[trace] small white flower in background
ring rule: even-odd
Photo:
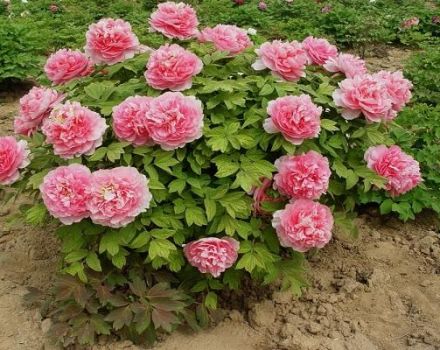
[[[323,110],[327,113],[331,111],[330,110],[329,108],[325,108],[325,110]]]
[[[28,0],[21,0],[21,2],[25,4],[28,3]]]
[[[245,74],[242,72],[237,72],[237,75],[241,76]]]
[[[30,15],[30,12],[26,10],[26,11],[21,12],[20,15],[22,17],[26,17]]]
[[[247,31],[248,34],[251,35],[255,35],[257,34],[257,30],[253,28],[248,28]]]
[[[376,0],[369,0],[370,3],[372,3],[376,2]]]

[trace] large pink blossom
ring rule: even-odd
[[[90,25],[86,35],[86,45],[84,49],[87,55],[91,57],[92,61],[96,64],[114,64],[133,57],[139,50],[139,40],[133,32],[130,24],[121,19],[117,19],[105,18],[96,23]]]
[[[147,127],[154,142],[158,144],[165,150],[171,150],[182,147],[186,144],[195,140],[202,136],[203,122],[203,111],[201,102],[193,96],[186,96],[179,92],[168,92],[157,97],[151,102],[150,109],[147,114]]]
[[[40,190],[44,203],[51,215],[59,219],[63,224],[68,225],[80,221],[90,215],[87,209],[87,202],[90,200],[89,189],[91,182],[91,171],[86,167],[79,164],[73,164],[68,166],[61,166],[51,171],[44,177],[43,182],[40,186]]]
[[[221,239],[213,237],[207,237],[185,244],[183,250],[185,255],[190,264],[198,269],[202,273],[208,273],[215,277],[219,277],[223,272],[234,264],[238,256],[239,242],[234,239],[229,237],[225,237]]]
[[[300,155],[291,155],[283,156],[274,162],[278,172],[274,177],[274,186],[282,194],[294,199],[317,199],[327,191],[331,174],[329,163],[327,158],[314,151],[310,151]]]
[[[250,47],[252,43],[247,33],[247,31],[234,25],[224,25],[220,24],[212,28],[207,27],[199,34],[198,38],[200,42],[212,42],[218,51],[225,51],[233,55],[238,54]]]
[[[55,106],[63,100],[64,96],[53,89],[40,87],[33,87],[29,92],[20,99],[20,103],[19,116],[16,117],[14,121],[14,131],[18,134],[29,136],[33,134],[39,127],[44,119],[49,116],[50,113],[54,106]]]
[[[326,39],[322,38],[314,38],[312,35],[302,41],[303,46],[311,60],[315,64],[319,65],[323,65],[327,60],[331,58],[335,58],[338,54],[338,50],[337,50],[336,46],[330,44]]]
[[[365,153],[364,158],[367,163],[367,166],[379,175],[385,177],[388,181],[386,185],[386,190],[389,191],[392,196],[397,196],[405,193],[418,185],[422,180],[420,170],[419,163],[409,155],[403,152],[398,146],[394,145],[388,148],[384,145],[370,147]]]
[[[405,79],[401,71],[392,72],[386,71],[380,71],[373,76],[384,81],[389,95],[392,101],[392,107],[394,111],[399,111],[408,103],[412,96],[411,91],[413,85],[409,80]]]
[[[49,80],[50,80],[55,84],[62,84],[70,81],[73,79],[90,75],[93,71],[94,67],[93,64],[89,58],[79,50],[61,49],[52,54],[47,60],[45,65],[44,70]]]
[[[323,66],[327,71],[332,72],[340,72],[344,74],[348,78],[353,78],[358,75],[363,75],[368,72],[365,61],[358,57],[351,54],[341,53],[337,56],[328,59]]]
[[[43,122],[42,131],[46,138],[46,142],[53,145],[55,154],[67,159],[82,155],[91,155],[102,143],[103,135],[107,127],[105,119],[98,114],[76,102],[66,102],[65,104],[59,105],[53,109],[49,117]]]
[[[182,40],[188,39],[197,35],[197,27],[199,23],[197,18],[196,11],[189,5],[182,2],[178,3],[172,2],[169,1],[158,5],[158,9],[151,14],[149,22],[152,30],[157,31],[169,38],[176,38]]]
[[[14,137],[10,136],[0,137],[0,185],[9,185],[15,182],[19,179],[20,175],[19,170],[25,167],[30,163],[29,158],[30,152],[27,145],[27,142],[23,140],[17,141]]]
[[[150,105],[153,98],[145,96],[132,96],[134,97],[129,97],[121,103],[113,108],[113,131],[119,140],[131,142],[134,146],[147,145],[152,145],[152,141],[147,128],[147,119],[146,115],[150,108]]]
[[[152,196],[148,187],[148,179],[135,168],[131,167],[118,167],[111,169],[99,170],[92,173],[92,180],[90,190],[90,199],[87,203],[87,207],[90,213],[90,217],[94,223],[110,227],[117,228],[125,226],[134,220],[141,213],[147,210],[149,207]]]
[[[288,42],[283,42],[279,40],[274,40],[276,41],[263,43],[256,51],[258,58],[252,66],[255,70],[262,70],[268,68],[272,71],[272,74],[285,80],[290,81],[296,81],[305,76],[305,71],[306,65],[310,63],[310,58],[302,45],[296,41]]]
[[[396,117],[396,111],[393,110],[393,102],[391,97],[388,92],[388,89],[383,79],[375,76],[365,74],[357,76],[351,79],[346,79],[339,83],[339,89],[334,90],[333,97],[336,106],[342,107],[342,116],[348,120],[354,119],[363,114],[366,119],[371,122],[376,122],[392,120]]]
[[[176,44],[167,44],[162,46],[157,50],[151,54],[148,61],[145,76],[148,84],[154,88],[162,90],[167,89],[175,91],[179,91],[191,88],[192,84],[192,77],[200,73],[203,67],[203,63],[198,57],[198,56]]]
[[[284,247],[289,247],[300,252],[305,252],[313,248],[323,248],[331,239],[334,220],[330,209],[325,205],[306,199],[300,199],[286,205],[285,209],[277,211],[273,214],[272,225],[275,229],[281,245]]]
[[[313,103],[309,95],[303,94],[299,96],[288,96],[280,97],[268,103],[267,111],[270,117],[265,120],[263,127],[269,133],[276,133],[280,132],[287,140],[293,144],[298,145],[302,143],[306,139],[317,137],[320,131],[320,116],[322,112],[322,107],[319,107]]]

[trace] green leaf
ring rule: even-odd
[[[133,314],[131,310],[130,306],[125,306],[127,307],[118,308],[110,312],[105,318],[106,321],[113,322],[113,329],[118,330],[125,326],[129,327],[133,319]]]
[[[340,129],[336,126],[337,124],[337,122],[329,119],[321,119],[321,127],[326,130],[331,131],[336,131]]]
[[[94,252],[89,252],[86,258],[86,263],[91,269],[95,271],[100,272],[102,271],[102,269],[100,261],[96,253]]]
[[[31,176],[30,177],[27,184],[27,188],[31,188],[35,190],[39,189],[39,187],[43,181],[44,178],[50,170],[51,169],[45,169]]]
[[[211,199],[207,198],[204,201],[205,209],[206,211],[207,221],[211,221],[215,216],[217,211],[217,206],[215,201]]]
[[[389,214],[391,212],[393,204],[393,201],[390,199],[385,199],[381,204],[379,208],[380,208],[380,214],[383,215]]]
[[[37,204],[33,206],[33,207],[26,211],[26,222],[33,225],[40,225],[44,223],[47,214],[47,210],[44,204]]]
[[[205,213],[202,208],[198,207],[190,207],[185,210],[185,219],[189,227],[190,226],[194,224],[197,226],[202,226],[207,224],[207,220],[205,214]]]
[[[142,247],[146,245],[149,241],[151,237],[150,233],[146,231],[143,232],[142,232],[130,243],[129,247],[133,249],[137,249]]]
[[[115,87],[113,82],[108,81],[104,81],[102,82],[95,82],[90,84],[84,88],[84,92],[90,97],[101,102],[107,101],[111,94],[115,91]]]
[[[99,161],[103,159],[107,153],[107,147],[101,147],[97,149],[89,158],[90,161]]]
[[[204,301],[204,305],[209,309],[214,310],[217,308],[217,294],[211,291],[207,293],[207,294]]]
[[[176,250],[176,246],[171,242],[165,239],[154,239],[150,242],[149,251],[149,256],[152,260],[153,259],[157,257],[168,258],[170,252]]]
[[[128,146],[127,145],[127,143],[116,142],[111,144],[110,144],[107,149],[107,157],[110,162],[115,162],[115,161],[120,159],[122,154],[124,153],[124,147]]]
[[[109,252],[109,254],[113,256],[116,255],[119,251],[120,247],[119,246],[119,236],[117,232],[110,232],[105,234],[104,234],[101,239],[99,247],[99,253],[101,254],[105,252],[105,251]]]
[[[73,251],[66,255],[64,258],[65,261],[70,264],[71,263],[79,261],[83,259],[88,255],[88,251],[85,249],[80,249],[82,250]]]

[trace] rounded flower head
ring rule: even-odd
[[[364,60],[358,57],[351,54],[341,53],[337,56],[328,59],[323,66],[327,71],[332,72],[340,72],[344,74],[348,78],[353,78],[358,75],[363,75],[367,73],[367,68]]]
[[[287,140],[293,144],[298,145],[302,143],[304,139],[308,139],[317,137],[320,131],[320,116],[322,112],[322,108],[315,105],[309,96],[304,94],[299,96],[285,96],[269,102],[267,110],[270,117],[266,119],[263,126],[266,132],[271,133],[276,133],[280,132]]]
[[[399,111],[408,103],[412,96],[411,92],[412,84],[409,80],[405,79],[401,71],[392,72],[386,71],[381,71],[373,75],[377,78],[383,80],[387,90],[388,94],[392,101],[392,107],[394,111]]]
[[[418,25],[420,21],[418,17],[412,17],[410,18],[405,20],[401,22],[401,28],[407,29]]]
[[[153,98],[144,96],[135,96],[133,97],[129,97],[120,104],[114,107],[113,108],[113,131],[119,140],[131,142],[134,146],[147,145],[153,145],[147,127],[147,120],[146,115],[150,108],[150,105]]]
[[[90,75],[94,70],[93,64],[87,56],[81,52],[77,50],[61,49],[54,53],[48,58],[44,67],[44,70],[49,80],[50,80],[55,84],[60,84],[65,83],[73,79]]]
[[[327,158],[314,151],[310,151],[304,154],[295,156],[283,156],[275,162],[278,172],[274,177],[274,186],[282,194],[295,199],[317,199],[327,191],[331,174],[329,163]]]
[[[182,2],[178,3],[172,2],[166,2],[158,5],[158,9],[151,14],[149,22],[152,30],[157,31],[169,38],[176,38],[182,40],[188,39],[197,35],[197,27],[199,23],[196,15],[196,11],[189,5]]]
[[[203,111],[201,102],[193,96],[185,96],[181,93],[177,92],[168,92],[157,97],[151,102],[150,109],[147,114],[147,127],[154,142],[158,144],[165,150],[171,150],[182,147],[186,144],[195,140],[202,136],[203,122]]]
[[[290,81],[296,81],[305,76],[305,67],[310,61],[309,57],[301,44],[296,41],[288,42],[283,42],[279,40],[274,40],[276,41],[263,43],[260,48],[255,51],[259,57],[255,63],[251,66],[256,70],[262,70],[268,67],[272,72],[272,74],[285,80]]]
[[[314,38],[313,36],[309,36],[302,42],[303,46],[313,63],[319,65],[323,65],[327,60],[331,58],[335,58],[338,54],[336,46],[330,44],[326,39],[320,38]]]
[[[145,76],[148,84],[154,88],[162,90],[167,89],[175,91],[179,91],[191,88],[192,84],[192,77],[200,73],[203,67],[203,63],[198,57],[198,56],[176,44],[167,44],[162,46],[157,50],[151,54],[148,61]]]
[[[90,25],[86,35],[86,42],[85,51],[87,55],[91,57],[92,61],[97,64],[114,64],[133,57],[139,51],[139,41],[135,34],[132,31],[131,25],[123,20],[107,18],[106,19],[102,19],[98,22]]]
[[[30,152],[27,145],[27,142],[23,140],[17,141],[14,137],[10,136],[0,137],[0,185],[8,185],[12,184],[18,180],[20,175],[19,170],[25,167],[30,163],[29,158]]]
[[[239,242],[234,239],[229,237],[225,237],[221,239],[213,237],[207,237],[186,244],[183,249],[185,256],[191,265],[197,268],[202,273],[208,273],[215,277],[219,277],[223,272],[234,264],[238,256]]]
[[[272,225],[275,229],[281,245],[284,247],[289,247],[298,252],[305,252],[313,248],[323,248],[330,240],[332,235],[333,219],[330,209],[326,206],[311,200],[304,199],[300,199],[286,205],[285,209],[277,211],[273,215]]]
[[[67,102],[54,108],[50,115],[44,122],[41,130],[46,137],[46,142],[53,145],[54,153],[59,156],[66,159],[85,154],[90,156],[102,143],[102,138],[107,127],[105,119],[98,114],[85,107],[81,106],[79,102]]]
[[[419,163],[409,155],[403,152],[399,147],[394,145],[388,148],[384,145],[370,147],[365,153],[364,157],[368,167],[379,175],[385,177],[388,181],[385,188],[393,196],[397,196],[405,193],[418,185],[422,180],[420,170]]]
[[[234,25],[218,25],[213,28],[206,28],[202,31],[198,37],[200,42],[212,42],[217,50],[229,52],[229,54],[234,55],[238,54],[245,50],[252,45],[252,43],[247,33],[249,32]]]
[[[68,225],[80,221],[84,218],[88,217],[89,213],[86,205],[90,198],[88,191],[91,183],[91,171],[86,167],[79,164],[71,164],[73,165],[59,167],[51,171],[44,177],[43,182],[40,186],[40,190],[44,203],[51,215],[59,219],[63,224]]]
[[[117,168],[95,171],[92,175],[90,191],[90,199],[87,203],[87,207],[90,213],[90,217],[94,223],[110,227],[117,228],[125,226],[135,220],[136,216],[148,209],[152,198],[151,194],[148,187],[148,180],[144,175],[140,174],[136,168],[130,167],[117,167]]]
[[[349,120],[357,118],[362,113],[367,120],[371,122],[377,122],[391,120],[396,117],[396,113],[392,108],[392,101],[385,83],[383,79],[370,75],[358,75],[351,79],[346,79],[339,83],[339,89],[334,90],[333,97],[336,106],[343,107],[342,115],[345,119]]]

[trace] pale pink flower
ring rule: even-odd
[[[286,205],[285,209],[277,211],[273,214],[272,225],[275,229],[280,242],[281,246],[285,247],[289,247],[298,252],[305,252],[313,248],[323,248],[331,239],[334,220],[330,209],[325,205],[306,199],[300,199]]]
[[[198,40],[201,42],[212,42],[218,51],[225,51],[232,55],[238,54],[252,46],[252,43],[248,35],[247,31],[234,25],[224,25],[220,24],[212,28],[206,27],[198,36]]]
[[[11,185],[19,179],[20,175],[19,170],[25,168],[30,162],[29,158],[30,152],[28,148],[27,142],[23,140],[17,141],[14,137],[10,136],[0,137],[0,185]]]
[[[169,1],[158,5],[158,9],[151,14],[149,22],[152,31],[157,31],[169,38],[176,38],[182,40],[189,39],[196,36],[197,32],[197,27],[199,23],[197,18],[196,11],[189,5],[182,2],[178,3],[172,2]]]
[[[55,84],[62,84],[70,81],[73,79],[90,75],[93,72],[94,68],[93,64],[89,58],[79,50],[61,49],[52,54],[47,60],[45,65],[44,70],[49,80],[50,80]]]
[[[119,167],[111,169],[99,170],[92,173],[92,178],[90,190],[90,199],[87,203],[87,207],[90,213],[90,217],[94,223],[114,228],[122,227],[132,222],[141,213],[146,211],[149,207],[152,196],[148,187],[148,179],[135,168],[131,167]]]
[[[392,101],[392,108],[397,112],[401,110],[410,100],[412,96],[411,91],[413,85],[409,80],[405,79],[401,71],[392,72],[386,71],[381,71],[373,75],[376,77],[383,80],[387,89],[389,95]]]
[[[319,65],[323,65],[328,59],[336,57],[338,53],[336,46],[330,44],[326,39],[322,38],[314,38],[313,36],[309,36],[303,40],[302,44],[308,55],[313,63]]]
[[[190,264],[198,269],[202,273],[208,273],[215,277],[219,277],[224,271],[232,266],[238,258],[239,242],[230,237],[225,237],[221,239],[213,237],[206,237],[189,243],[184,245],[183,249],[185,256]]]
[[[44,203],[51,215],[59,219],[63,224],[68,225],[79,221],[90,216],[86,206],[90,196],[88,192],[91,184],[91,171],[86,167],[79,164],[74,164],[67,166],[61,166],[51,171],[44,177],[43,182],[39,187]]]
[[[267,5],[264,1],[260,1],[258,5],[258,9],[262,11],[268,10],[267,9]]]
[[[329,185],[329,181],[331,174],[329,163],[327,158],[312,150],[306,153],[299,155],[286,155],[276,160],[275,165],[277,168],[278,172],[274,177],[274,187],[282,194],[295,199],[319,199],[322,194],[326,193]]]
[[[271,42],[267,42],[261,45],[259,49],[256,49],[256,53],[258,54],[258,58],[252,66],[255,70],[262,70],[268,68],[272,71],[272,74],[285,80],[290,81],[296,81],[305,76],[305,71],[306,65],[310,63],[310,59],[302,45],[296,41],[288,42],[283,42],[279,40],[276,40]]]
[[[193,53],[176,44],[167,44],[162,46],[151,54],[148,61],[145,76],[147,83],[154,88],[160,90],[169,89],[175,91],[179,91],[191,88],[192,84],[192,77],[200,73],[203,67],[202,61]]]
[[[337,56],[328,59],[323,66],[327,71],[332,72],[340,72],[344,74],[348,78],[353,78],[358,75],[363,75],[368,72],[365,61],[358,57],[351,54],[341,53]]]
[[[409,155],[403,152],[398,146],[394,145],[388,148],[384,145],[370,147],[365,153],[364,157],[368,167],[379,175],[387,179],[388,181],[385,188],[393,196],[397,196],[405,193],[417,186],[422,181],[419,164],[416,160]]]
[[[96,64],[107,64],[111,65],[133,57],[139,50],[139,40],[133,32],[130,24],[122,19],[117,19],[105,18],[96,23],[90,25],[86,35],[86,45],[84,48],[85,52],[92,60]]]
[[[263,126],[266,132],[271,133],[282,133],[285,139],[293,144],[298,145],[302,143],[306,139],[314,138],[318,136],[320,131],[320,116],[322,112],[322,107],[319,107],[313,103],[309,95],[303,94],[299,96],[288,96],[280,97],[268,103],[267,112],[270,117],[265,120]]]
[[[406,29],[410,28],[419,24],[419,18],[415,16],[416,17],[412,17],[403,21],[402,20],[401,27],[405,29]]]
[[[150,105],[150,109],[147,114],[147,127],[154,142],[158,144],[165,150],[171,150],[182,147],[186,144],[195,140],[202,136],[203,122],[203,111],[201,101],[192,96],[186,96],[179,92],[168,92],[155,98]]]
[[[95,149],[101,145],[104,132],[107,128],[106,121],[97,113],[83,106],[77,102],[68,102],[62,104],[53,109],[49,117],[43,122],[42,131],[46,138],[46,142],[53,145],[54,153],[63,158],[67,159],[82,155],[89,155],[94,153]]]
[[[129,97],[121,103],[113,108],[113,131],[119,140],[131,142],[134,146],[147,145],[153,145],[147,127],[147,119],[146,115],[150,108],[150,105],[153,98],[145,96],[135,96],[133,97]]]

